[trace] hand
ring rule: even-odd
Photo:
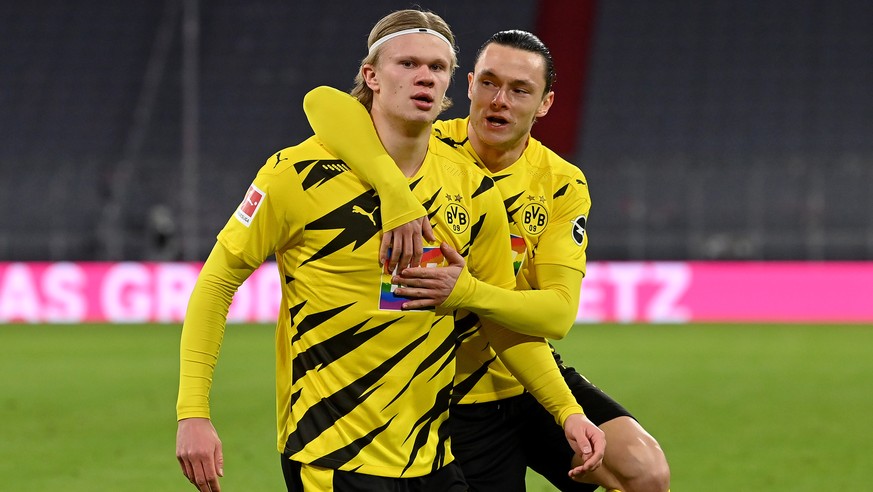
[[[393,273],[398,266],[402,269],[408,266],[419,267],[423,253],[423,244],[422,237],[429,242],[435,242],[435,238],[427,215],[413,220],[384,233],[381,241],[379,257],[381,264],[386,267],[386,273]],[[391,252],[390,258],[387,257],[389,248]]]
[[[587,418],[582,414],[572,414],[565,421],[564,425],[565,435],[575,454],[572,467],[568,474],[571,479],[594,470],[600,466],[604,456],[606,444],[605,434]]]
[[[178,421],[176,444],[176,455],[183,473],[200,492],[220,492],[218,477],[223,477],[223,458],[221,442],[210,420],[205,418],[189,418]]]
[[[413,299],[403,304],[402,309],[418,309],[440,305],[449,297],[465,264],[464,258],[444,241],[440,246],[441,251],[448,264],[447,266],[434,268],[422,267],[404,268],[399,274],[392,277],[392,283],[400,285],[394,292],[395,295]]]

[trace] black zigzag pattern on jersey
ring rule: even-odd
[[[309,331],[321,325],[354,304],[354,303],[344,305],[324,311],[310,314],[302,319],[297,326],[296,332],[291,339],[292,344],[299,341],[302,336]],[[292,308],[292,318],[306,302],[306,301]]]
[[[438,391],[434,405],[413,424],[413,429],[419,428],[414,441],[413,448],[406,465],[401,473],[402,476],[415,461],[415,457],[418,451],[426,445],[430,433],[430,429],[438,418],[448,412],[453,385],[450,381],[449,383]],[[412,435],[412,429],[406,439],[407,441]]]
[[[479,217],[477,221],[471,225],[470,230],[469,242],[461,248],[463,251],[462,256],[466,257],[470,247],[476,240],[485,222],[486,218],[486,214],[484,214]]]
[[[452,333],[438,346],[418,365],[411,378],[383,408],[384,410],[400,397],[411,384],[414,379],[426,369],[436,364],[442,359],[442,364],[436,369],[435,374],[441,373],[455,358],[456,336]],[[436,326],[444,316],[440,316],[431,326]]]
[[[360,378],[308,408],[300,418],[295,429],[287,438],[285,448],[285,453],[292,454],[297,450],[303,449],[307,444],[317,438],[336,421],[353,411],[359,404],[367,399],[381,385],[380,381],[410,353],[426,339],[428,335],[424,334],[400,350],[393,356]],[[362,450],[351,443],[334,453],[339,462],[346,463],[357,455]]]
[[[490,366],[498,357],[496,356],[488,360],[479,368],[474,371],[465,379],[454,386],[454,390],[452,394],[452,404],[458,404],[464,396],[468,394],[486,374]]]
[[[518,200],[525,192],[521,192],[513,196],[509,197],[504,200],[504,207],[506,208],[508,219],[509,217],[509,223],[515,223],[515,220],[513,218],[518,211],[522,208],[523,204],[519,204],[517,207],[515,204]]]
[[[470,392],[486,373],[489,365],[496,359],[492,358],[483,367],[471,374],[464,380],[455,385],[453,391],[451,399],[453,405],[460,402],[463,397]],[[459,334],[457,342],[459,345],[478,332],[481,328],[478,315],[469,312],[467,315],[461,318],[456,317],[455,324],[455,332]]]
[[[292,374],[296,382],[298,377],[303,377],[307,371],[315,369],[323,369],[333,362],[359,348],[365,343],[400,319],[398,318],[369,329],[361,331],[362,327],[367,323],[369,319],[351,327],[328,339],[313,345],[297,354],[292,361]]]
[[[495,187],[495,183],[494,180],[487,176],[483,176],[477,188],[474,192],[471,198],[475,198],[485,192]]]
[[[299,389],[291,395],[290,400],[289,408],[294,406],[295,404],[299,399],[302,393],[302,389],[303,388]]]
[[[295,322],[294,322],[296,316],[299,312],[305,305],[307,301],[305,299],[304,301],[296,305],[289,308],[290,319],[290,323],[293,328]]]
[[[467,137],[462,141],[457,141],[448,136],[443,136],[441,130],[435,130],[436,138],[446,144],[454,148],[458,148],[464,145],[468,141],[469,137]]]
[[[439,210],[439,206],[436,210],[431,210],[431,208],[436,199],[440,194],[443,188],[440,188],[431,197],[423,202],[423,206],[427,212],[428,220],[432,219],[437,213]],[[409,185],[411,191],[414,191],[418,184],[421,182],[422,178],[418,178]]]
[[[437,471],[445,465],[446,457],[446,452],[448,448],[448,441],[450,437],[450,432],[449,425],[440,425],[437,431],[438,441],[431,471],[432,473]]]
[[[339,206],[330,212],[306,225],[307,229],[314,230],[340,230],[339,234],[310,257],[301,263],[301,267],[308,263],[325,257],[353,243],[356,249],[378,234],[381,229],[381,213],[379,209],[380,203],[374,191],[368,191]]]
[[[432,209],[438,198],[442,192],[442,187],[440,187],[428,198],[424,200],[423,205],[428,212],[428,217],[431,218],[439,212],[441,205],[437,205],[436,207]],[[418,183],[417,180],[410,189],[414,189],[414,185]]]
[[[479,323],[479,319],[478,315],[469,312],[464,316],[459,318],[457,312],[455,320],[454,329],[457,336],[457,342],[458,346],[477,332],[480,326]]]
[[[569,182],[556,191],[553,195],[553,198],[557,198],[566,194],[567,190],[569,186]]]
[[[345,446],[319,458],[313,460],[312,464],[326,468],[333,468],[339,463],[346,463],[355,456],[356,453],[371,443],[374,439],[391,425],[393,418],[381,426],[372,430],[368,433]]]
[[[325,182],[345,172],[351,170],[343,160],[311,160],[299,161],[293,165],[299,176],[304,176],[304,172],[306,168],[311,166],[311,168],[302,180],[302,186],[305,191],[314,186],[319,186]]]

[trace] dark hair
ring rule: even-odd
[[[543,59],[545,67],[545,89],[544,94],[548,93],[551,89],[556,77],[553,58],[549,50],[543,42],[536,36],[528,31],[518,30],[505,30],[493,34],[478,50],[475,58],[474,65],[478,62],[481,55],[487,46],[493,43],[534,53],[539,54]]]

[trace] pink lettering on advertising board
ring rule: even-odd
[[[577,321],[588,323],[605,322],[634,323],[745,322],[873,323],[873,262],[590,262],[581,292]],[[157,262],[0,262],[0,323],[75,323],[90,322],[135,323],[145,322],[180,323],[184,320],[188,299],[202,264],[194,262],[161,263]],[[237,291],[227,319],[233,323],[275,323],[281,300],[281,284],[275,263],[265,263]]]

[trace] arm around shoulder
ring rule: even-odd
[[[522,334],[553,339],[562,339],[574,324],[578,310],[582,273],[577,270],[559,265],[543,265],[537,267],[537,274],[541,280],[540,289],[522,290],[509,290],[494,286],[476,279],[465,269],[461,273],[453,291],[443,304],[444,307],[455,309],[463,308],[496,322],[502,326]]]

